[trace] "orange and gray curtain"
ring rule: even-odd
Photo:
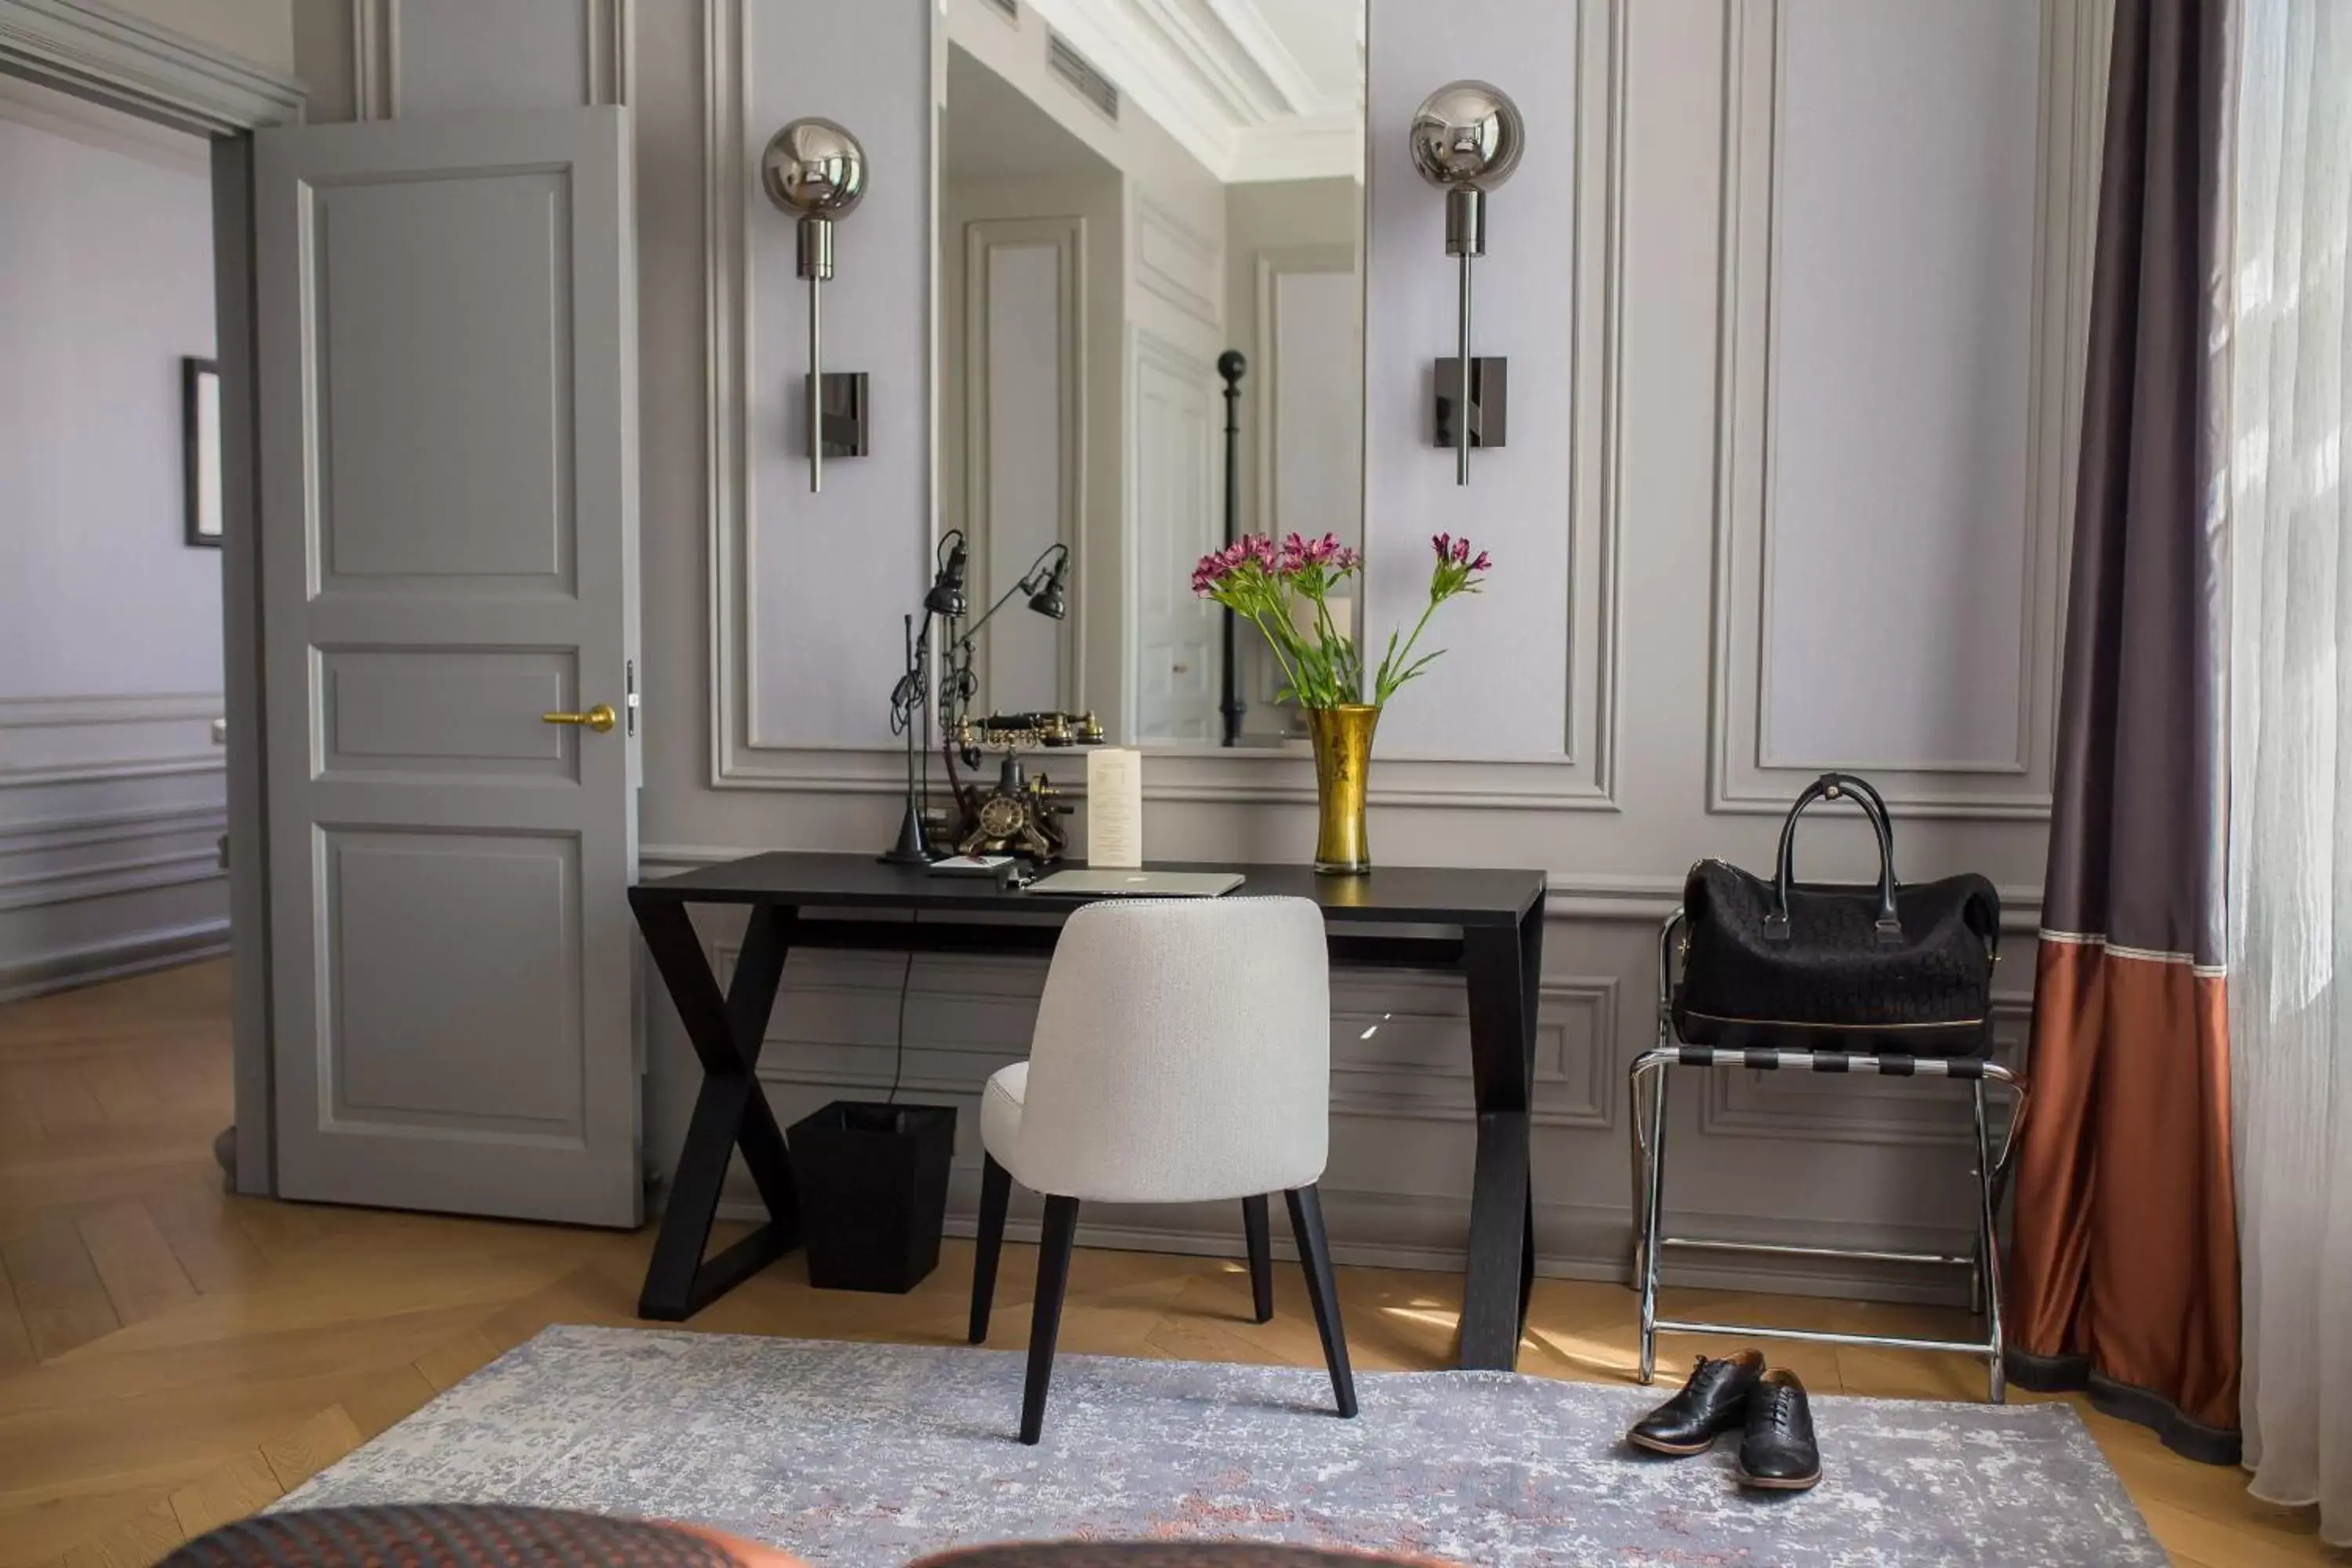
[[[2225,978],[2227,586],[2217,477],[2226,463],[2224,334],[2233,75],[2230,0],[2120,0],[2113,37],[2053,804],[2030,1063],[2035,1102],[2020,1147],[2010,1283],[2011,1377],[2028,1389],[2085,1388],[2101,1407],[2149,1423],[2174,1449],[2217,1463],[2239,1460],[2241,1324]]]

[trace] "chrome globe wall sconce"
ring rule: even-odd
[[[1471,446],[1499,447],[1505,444],[1506,358],[1472,358],[1473,261],[1486,251],[1486,195],[1504,183],[1518,164],[1524,145],[1524,121],[1515,102],[1500,89],[1484,81],[1465,79],[1439,88],[1422,102],[1411,123],[1409,147],[1413,164],[1423,179],[1445,193],[1445,251],[1458,259],[1457,357],[1434,364],[1434,444],[1456,449],[1456,484],[1467,484]]]
[[[820,117],[803,117],[788,123],[771,139],[761,160],[761,179],[767,195],[781,210],[797,218],[797,275],[808,282],[808,370],[806,381],[805,424],[812,494],[821,489],[824,457],[861,457],[868,454],[866,373],[825,373],[822,367],[821,289],[835,274],[834,224],[856,208],[866,194],[866,163],[861,142],[843,126]]]

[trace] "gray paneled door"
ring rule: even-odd
[[[286,1197],[613,1225],[642,1218],[634,939],[625,896],[635,862],[636,510],[633,225],[625,110],[577,110],[269,131],[258,135],[256,200],[262,556],[278,1193]],[[614,710],[611,729],[550,721]]]

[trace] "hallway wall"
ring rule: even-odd
[[[215,845],[225,825],[223,753],[209,736],[222,692],[221,552],[185,544],[182,357],[210,358],[215,344],[210,178],[203,142],[27,82],[0,77],[0,999],[218,951],[226,942],[226,891]]]

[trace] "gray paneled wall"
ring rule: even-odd
[[[1606,9],[1503,0],[1468,0],[1440,6],[1374,0],[1370,16],[1367,98],[1366,503],[1367,624],[1377,640],[1391,625],[1411,626],[1425,600],[1432,534],[1468,535],[1499,562],[1478,602],[1453,605],[1435,640],[1450,651],[1382,722],[1384,749],[1416,755],[1562,759],[1580,751],[1570,711],[1591,707],[1596,667],[1579,668],[1571,651],[1576,589],[1591,575],[1575,558],[1579,534],[1607,520],[1577,508],[1580,416],[1579,354],[1601,350],[1600,322],[1577,290],[1581,187],[1606,184],[1581,108],[1612,90],[1602,59],[1586,58],[1608,45]],[[1427,93],[1458,77],[1490,80],[1516,98],[1526,121],[1526,151],[1517,169],[1488,200],[1488,254],[1475,264],[1474,353],[1509,360],[1508,444],[1472,453],[1470,484],[1458,487],[1453,454],[1432,446],[1433,361],[1456,352],[1456,265],[1444,247],[1444,199],[1411,166],[1404,129]]]
[[[1547,1268],[1606,1276],[1622,1266],[1629,1178],[1622,1069],[1653,1036],[1654,933],[1695,857],[1768,858],[1778,804],[1821,766],[1866,763],[1887,771],[1906,877],[1981,868],[2010,899],[2003,1035],[2021,1039],[2045,834],[2059,565],[2082,331],[2105,0],[1371,0],[1367,463],[1375,558],[1409,560],[1440,527],[1490,542],[1504,563],[1486,598],[1453,606],[1446,668],[1389,717],[1374,776],[1373,848],[1383,861],[1544,866],[1553,879],[1539,1057],[1538,1238]],[[855,725],[881,720],[926,521],[924,437],[908,426],[811,511],[789,444],[800,303],[786,231],[749,181],[746,160],[783,117],[828,108],[823,83],[856,84],[846,114],[879,158],[875,198],[843,227],[845,297],[831,341],[909,419],[928,376],[930,238],[919,191],[933,102],[908,54],[931,9],[922,1],[762,0],[746,47],[740,1],[636,0],[625,8],[641,186],[647,870],[770,847],[864,847],[887,839],[898,763],[887,751],[751,750],[754,689]],[[1723,1233],[1950,1245],[1967,1227],[1960,1105],[1886,1088],[1728,1079],[1677,1085],[1673,1205]],[[1459,1255],[1471,1165],[1460,996],[1439,979],[1340,977],[1331,1209],[1335,1239],[1355,1258],[1436,1263]],[[1512,357],[1512,447],[1476,455],[1466,491],[1424,437],[1429,359],[1450,351],[1454,270],[1442,247],[1439,200],[1402,166],[1403,118],[1423,94],[1454,74],[1488,75],[1528,109],[1531,151],[1493,206],[1491,254],[1479,274],[1479,348]],[[764,1071],[782,1115],[890,1081],[899,961],[812,954],[792,963]],[[1311,839],[1311,781],[1303,761],[1212,758],[1153,763],[1146,846],[1154,857],[1297,858]],[[928,958],[913,965],[905,1081],[969,1108],[987,1072],[1023,1051],[1039,970]],[[696,1073],[666,1003],[648,1006],[648,1152],[663,1163],[677,1146]],[[1230,1215],[1132,1212],[1095,1234],[1146,1245],[1237,1247]],[[1809,874],[1861,874],[1869,847],[1852,823],[1808,830]],[[1804,634],[1871,595],[1857,622],[1901,648],[1849,661]],[[1744,1280],[1916,1296],[1936,1287],[1916,1277],[1740,1272]],[[1927,272],[1903,202],[1934,210],[1970,248]],[[733,517],[821,553],[740,552]],[[1879,90],[1944,62],[1958,74],[1937,91]],[[968,1216],[976,1144],[969,1115],[957,1212]],[[1960,93],[2011,106],[2000,115],[1958,112]]]
[[[215,694],[0,700],[0,1002],[221,952],[227,944],[227,892],[218,851],[226,823],[222,753],[209,735],[222,703]]]

